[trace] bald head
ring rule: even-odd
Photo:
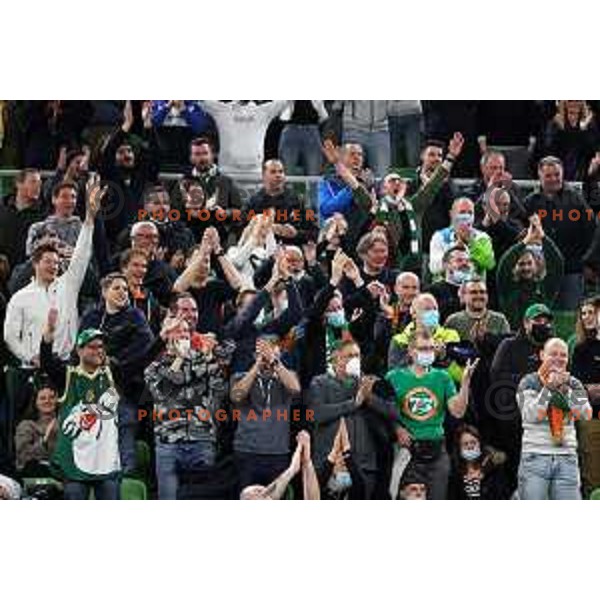
[[[272,159],[265,162],[263,168],[263,184],[268,194],[273,195],[282,193],[285,187],[286,179],[283,163],[280,160]]]
[[[348,143],[343,145],[341,155],[341,160],[344,165],[355,173],[359,172],[363,168],[364,155],[363,148],[358,144]]]
[[[265,486],[257,485],[251,485],[243,489],[240,495],[240,500],[268,500],[272,498],[267,494],[267,489]]]
[[[420,281],[418,276],[411,272],[402,272],[396,278],[394,290],[398,298],[401,305],[407,308],[409,307],[420,292]]]
[[[553,337],[546,341],[541,352],[541,357],[542,363],[550,367],[550,370],[565,371],[567,367],[569,354],[567,343],[561,339],[556,337]]]

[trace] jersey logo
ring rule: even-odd
[[[426,387],[419,387],[411,389],[407,392],[404,399],[403,408],[404,412],[412,419],[418,421],[424,421],[432,417],[437,413],[438,405],[438,400],[434,393]]]

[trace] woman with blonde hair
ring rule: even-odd
[[[253,287],[254,272],[260,267],[263,262],[272,257],[277,249],[277,245],[273,231],[273,213],[264,213],[254,216],[244,229],[237,245],[230,248],[227,252],[227,256],[242,278],[246,287]]]

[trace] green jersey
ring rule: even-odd
[[[415,374],[411,367],[394,369],[386,374],[386,379],[395,390],[399,421],[410,433],[417,440],[441,440],[444,436],[444,430],[443,425],[448,402],[457,392],[454,382],[445,370],[433,368],[420,377]]]
[[[120,470],[120,464],[118,443],[117,410],[119,398],[115,388],[110,370],[106,367],[100,367],[92,376],[79,367],[69,367],[67,371],[65,391],[60,401],[58,418],[59,430],[56,447],[51,460],[52,466],[63,479],[79,481],[103,479],[112,475]]]

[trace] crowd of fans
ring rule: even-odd
[[[280,499],[580,499],[600,487],[599,411],[600,393],[600,134],[595,101],[183,101],[46,101],[1,103],[1,168],[18,168],[13,191],[0,201],[0,317],[4,333],[0,349],[0,498],[117,499],[123,497]],[[285,178],[290,174],[318,177],[317,199],[304,198]],[[525,192],[515,179],[537,179],[536,189]],[[259,180],[261,185],[248,196],[246,184]]]

